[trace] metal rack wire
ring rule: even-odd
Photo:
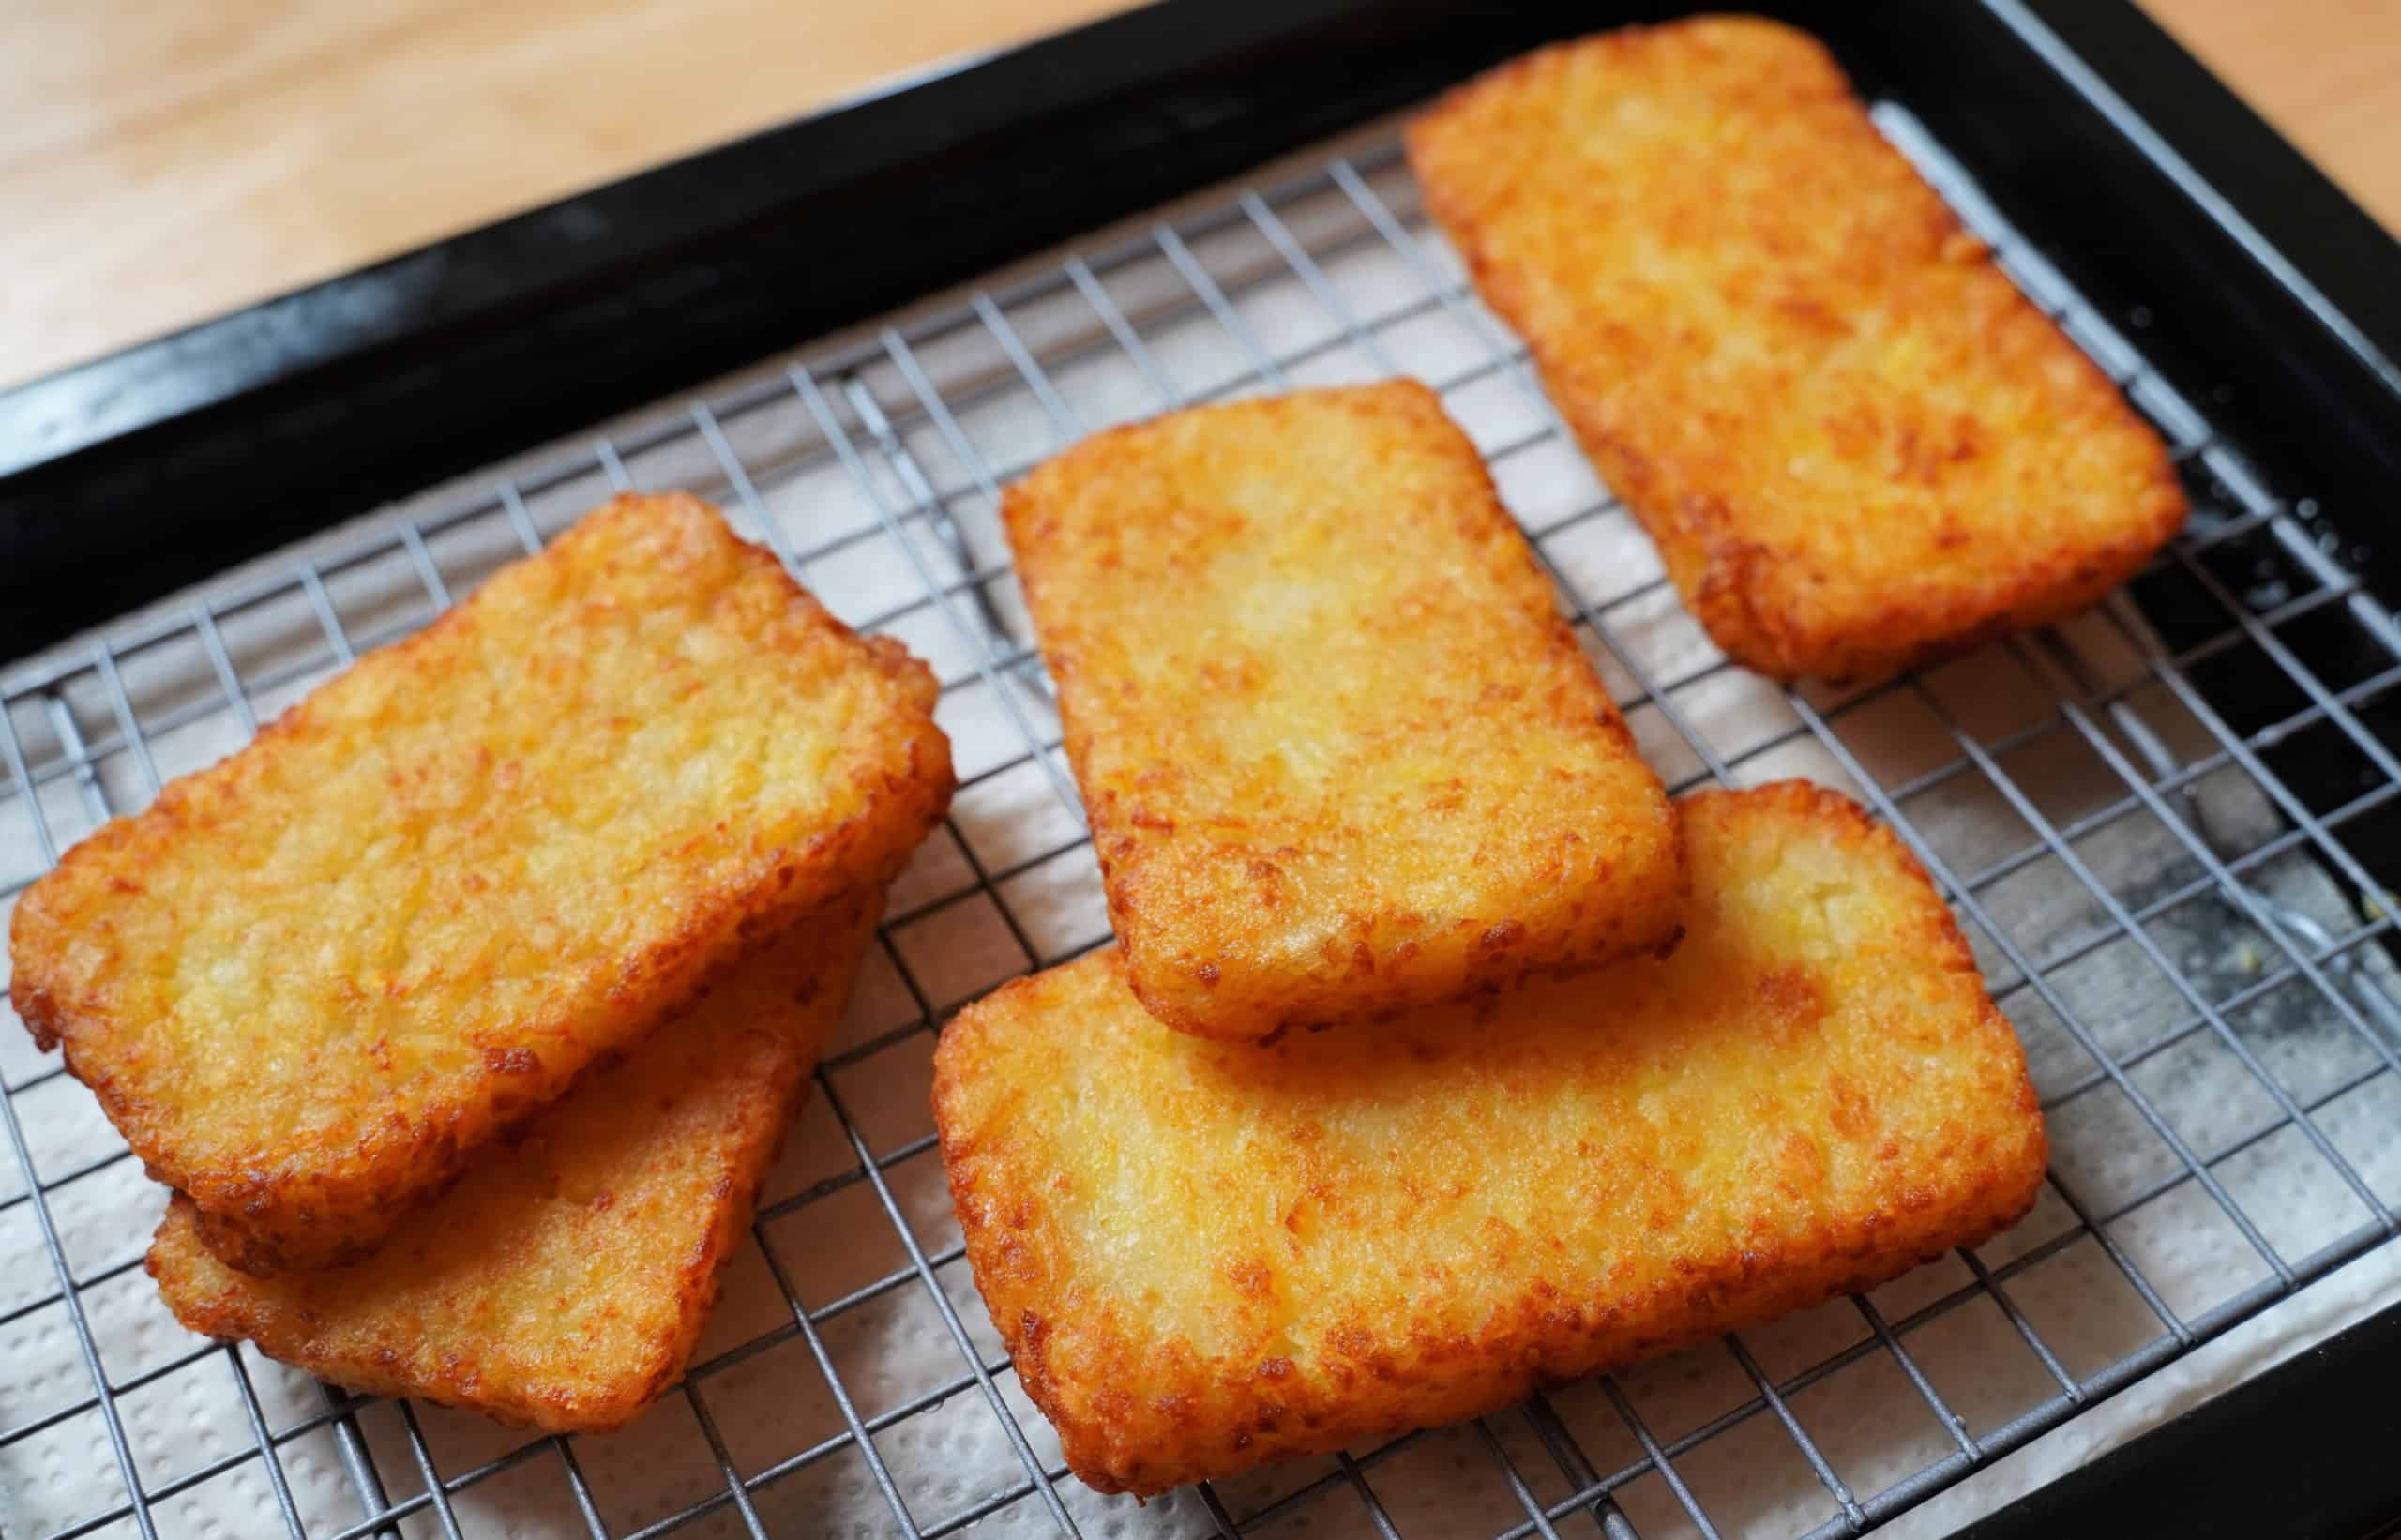
[[[861,1021],[819,1067],[812,1117],[830,1118],[833,1169],[763,1205],[754,1229],[779,1319],[701,1357],[676,1393],[718,1485],[699,1500],[629,1518],[567,1438],[533,1438],[445,1468],[417,1410],[320,1390],[310,1407],[263,1393],[257,1359],[193,1341],[136,1369],[113,1362],[90,1301],[140,1269],[140,1254],[84,1257],[61,1212],[131,1163],[113,1139],[44,1143],[27,1109],[64,1087],[57,1063],[0,1056],[0,1118],[20,1179],[0,1192],[0,1276],[41,1280],[0,1298],[0,1332],[49,1311],[64,1316],[83,1381],[33,1411],[0,1410],[0,1460],[65,1427],[95,1428],[121,1485],[113,1501],[44,1520],[52,1536],[174,1533],[173,1500],[254,1468],[293,1536],[467,1533],[469,1496],[545,1463],[556,1471],[555,1521],[596,1536],[657,1536],[695,1525],[766,1534],[778,1495],[832,1465],[864,1470],[876,1528],[926,1538],[1018,1523],[1087,1534],[1124,1521],[1071,1481],[979,1320],[959,1245],[915,1201],[939,1185],[930,1126],[865,1110],[958,1006],[1009,974],[1060,961],[1103,941],[1082,823],[991,512],[1000,487],[1043,455],[1109,422],[1247,392],[1410,371],[1427,378],[1474,432],[1654,762],[1683,786],[1812,769],[1848,782],[1917,850],[1952,902],[2030,1046],[2079,1066],[2044,1079],[2054,1128],[2106,1102],[2111,1139],[2152,1150],[2133,1172],[2057,1166],[2036,1221],[1937,1277],[1836,1303],[1805,1336],[1831,1351],[1746,1333],[1704,1353],[1732,1387],[1701,1415],[1670,1380],[1616,1375],[1450,1433],[1411,1435],[1266,1480],[1154,1506],[1147,1520],[1182,1533],[1264,1533],[1304,1511],[1394,1537],[1411,1526],[1391,1492],[1429,1440],[1471,1449],[1497,1498],[1501,1540],[1596,1522],[1604,1534],[1712,1534],[1711,1451],[1765,1433],[1805,1469],[1815,1505],[1793,1532],[1855,1535],[1946,1487],[2394,1236],[2395,1163],[2333,1126],[2337,1111],[2401,1082],[2387,909],[2329,913],[2275,889],[2275,873],[2304,861],[2356,895],[2381,891],[2345,830],[2401,794],[2401,756],[2361,716],[2401,681],[2401,631],[2190,403],[2019,237],[1903,110],[1880,108],[1879,122],[2167,434],[2205,506],[2159,565],[2216,608],[2207,635],[2170,650],[2122,595],[2091,619],[1979,655],[2032,705],[1993,732],[1937,674],[1848,692],[1768,690],[1688,632],[1655,566],[1593,542],[1627,517],[1585,474],[1515,343],[1479,307],[1425,221],[1388,133],[1289,180],[1245,189],[1037,274],[705,399],[675,403],[551,464],[25,669],[0,690],[0,835],[13,817],[34,858],[0,877],[10,900],[86,828],[146,801],[168,776],[225,750],[305,687],[447,606],[461,588],[615,487],[682,484],[718,493],[736,521],[861,629],[897,633],[936,664],[963,775],[959,808],[898,891],[878,948],[907,1001],[896,1019]],[[733,1376],[787,1351],[806,1352],[831,1410],[822,1437],[759,1457],[715,1402]],[[159,1465],[124,1409],[151,1387],[210,1372],[230,1378],[245,1442],[189,1466]],[[845,1376],[844,1323],[907,1300],[957,1358],[935,1381],[870,1399]],[[899,1246],[894,1266],[828,1292],[801,1278],[781,1234],[794,1219],[848,1204],[868,1210]],[[999,1462],[944,1507],[887,1454],[886,1435],[961,1408],[989,1417]],[[2205,1298],[2162,1275],[2145,1215],[2197,1200],[2249,1261]],[[1888,1374],[1932,1438],[1866,1449],[1810,1412],[1824,1386],[1868,1371]],[[2070,1257],[2123,1291],[2138,1325],[2104,1355],[2058,1338],[2043,1280]],[[1987,1323],[1971,1356],[2020,1353],[2037,1382],[1998,1412],[1945,1384],[1933,1345],[1970,1316]],[[2340,1192],[2357,1222],[2295,1241],[2242,1166],[2273,1145],[2282,1164]],[[2192,672],[2236,653],[2268,659],[2293,691],[2293,709],[2241,732],[2215,710]],[[2311,807],[2267,762],[2274,745],[2322,732],[2370,772],[2341,806]],[[2198,1129],[2152,1072],[2199,1051],[2262,1103],[2254,1121]],[[2198,905],[2231,915],[2258,951],[2231,986],[2171,955],[2160,930]],[[2299,998],[2347,1049],[2336,1071],[2302,1074],[2245,1013]],[[2380,652],[2378,667],[2325,679],[2285,639],[2289,626],[2336,615]],[[2078,970],[2107,955],[2140,968],[2140,1034],[2093,1012]],[[329,1517],[285,1471],[310,1441],[330,1441],[350,1508]],[[2105,793],[2062,810],[2025,758],[2071,749]],[[2013,883],[2047,879],[2090,926],[2030,931]],[[2232,590],[2221,553],[2270,550],[2287,580],[2270,603]],[[2133,834],[2174,868],[2139,891],[2111,874],[2107,842]],[[2202,793],[2233,782],[2273,814],[2231,829]],[[1968,796],[2007,840],[1956,838],[1947,809]],[[1887,762],[1895,712],[1939,751]]]

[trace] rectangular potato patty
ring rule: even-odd
[[[1041,647],[1059,691],[1065,744],[1093,828],[1109,908],[1136,995],[1166,1024],[1200,1035],[1241,1039],[1381,1015],[1536,972],[1578,968],[1672,940],[1684,883],[1672,810],[1556,606],[1553,592],[1468,440],[1422,385],[1397,382],[1188,411],[1094,436],[1008,490],[1003,510]]]
[[[1683,600],[1730,658],[1775,678],[1868,678],[2088,606],[2132,573],[2181,525],[2186,505],[2163,445],[2102,373],[2027,300],[1874,126],[1826,50],[1803,33],[1759,19],[1714,18],[1612,33],[1532,53],[1457,90],[1408,128],[1408,152],[1429,212],[1465,258],[1478,292],[1528,340],[1550,396],[1599,470],[1654,536]]]
[[[702,978],[822,900],[892,869],[944,809],[953,778],[929,673],[892,642],[859,640],[697,499],[622,496],[411,639],[367,656],[219,764],[173,783],[145,812],[104,825],[23,896],[12,921],[13,1001],[38,1043],[56,1044],[156,1178],[189,1194],[211,1249],[250,1273],[334,1265],[370,1251],[398,1217],[441,1190],[478,1146],[549,1106],[597,1055],[633,1045]]]
[[[1694,889],[1686,939],[1673,955],[1414,1014],[1376,1034],[1295,1034],[1272,1047],[1216,1044],[1158,1031],[1128,991],[1113,951],[1013,983],[959,1015],[942,1036],[933,1094],[943,1153],[975,1278],[1027,1393],[1057,1427],[1068,1465],[1096,1489],[1143,1493],[1504,1407],[1541,1383],[1584,1375],[1879,1283],[1951,1246],[1977,1243],[2023,1215],[2044,1176],[2044,1128],[2015,1034],[1988,998],[1946,908],[1901,844],[1838,794],[1790,782],[1683,801]]]
[[[758,1186],[807,1091],[807,1078],[841,1011],[881,902],[879,890],[832,903],[718,980],[688,1011],[577,1088],[514,1144],[492,1152],[444,1198],[402,1221],[377,1255],[346,1267],[261,1280],[224,1266],[201,1243],[190,1200],[177,1196],[161,1224],[147,1261],[168,1306],[189,1329],[221,1338],[253,1340],[264,1353],[360,1392],[419,1397],[551,1431],[608,1429],[624,1424],[681,1374],[717,1294],[720,1270],[747,1230]]]

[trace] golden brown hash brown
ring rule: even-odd
[[[892,869],[944,810],[952,782],[946,740],[933,723],[934,680],[894,642],[859,640],[697,499],[622,496],[409,641],[367,656],[220,764],[173,783],[146,812],[102,827],[24,895],[13,918],[14,1003],[40,1044],[56,1043],[155,1177],[189,1194],[211,1249],[259,1275],[352,1260],[462,1170],[471,1151],[554,1101],[595,1057],[639,1041],[714,968],[751,949],[812,905]]]
[[[1057,1427],[1070,1468],[1099,1490],[1143,1492],[1497,1409],[1532,1391],[1867,1287],[2015,1222],[2031,1203],[2045,1166],[2044,1128],[2015,1034],[1987,997],[1946,909],[1902,845],[1843,797],[1799,782],[1742,793],[1703,793],[1683,802],[1694,883],[1688,935],[1674,955],[1416,1014],[1377,1034],[1294,1034],[1271,1047],[1211,1043],[1155,1030],[1109,951],[1007,986],[956,1019],[939,1047],[934,1097],[942,1148],[974,1276],[1028,1394]]]
[[[1685,887],[1672,809],[1556,607],[1554,594],[1469,442],[1425,386],[1399,382],[1188,411],[1095,436],[1009,489],[1003,508],[1039,640],[1059,691],[1065,743],[1093,827],[1109,907],[1136,993],[1161,1020],[1190,1034],[1240,1039],[1387,1013],[1536,972],[1582,967],[1673,940]]]
[[[873,926],[880,894],[834,900],[717,981],[688,1011],[575,1090],[513,1145],[491,1151],[446,1195],[401,1222],[377,1255],[342,1268],[261,1280],[225,1266],[202,1245],[189,1200],[174,1199],[149,1253],[148,1266],[172,1311],[191,1331],[253,1341],[267,1354],[358,1391],[423,1397],[554,1432],[620,1427],[681,1374],[718,1292],[720,1270],[747,1230],[757,1189],[802,1099],[819,1049],[839,1015]]]
[[[1408,128],[1408,151],[1429,211],[1465,257],[1478,291],[1530,343],[1549,393],[1591,458],[1655,538],[1684,603],[1735,660],[1774,677],[1869,677],[2086,607],[2131,574],[2180,526],[2186,506],[2163,445],[2102,373],[2027,300],[1874,126],[1826,50],[1805,34],[1759,19],[1713,18],[1608,34],[1531,53],[1456,91]]]

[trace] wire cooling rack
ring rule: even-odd
[[[937,668],[962,781],[954,813],[897,886],[877,951],[686,1382],[627,1434],[532,1440],[441,1409],[356,1399],[165,1321],[140,1266],[160,1196],[57,1063],[0,1031],[0,1528],[9,1535],[572,1533],[1362,1533],[1850,1534],[1887,1521],[2331,1274],[2353,1302],[2389,1287],[2401,1170],[2401,1055],[2382,879],[2353,847],[2401,790],[2401,765],[2378,717],[2401,675],[2401,633],[2310,526],[1996,211],[1902,109],[1878,120],[2168,438],[2199,504],[2190,532],[2096,615],[1867,690],[1784,692],[1728,665],[1678,608],[1654,554],[1571,446],[1513,340],[1480,307],[1424,219],[1388,128],[1287,179],[1238,189],[1016,281],[656,412],[525,471],[356,530],[15,672],[0,711],[0,893],[8,903],[70,842],[222,752],[362,650],[405,633],[617,487],[702,489],[857,627],[897,635]],[[1202,400],[1398,373],[1426,378],[1476,439],[1654,765],[1678,788],[1806,774],[1850,789],[1899,828],[1936,875],[2028,1047],[2057,1155],[2042,1204],[2019,1230],[1872,1292],[1481,1419],[1133,1505],[1075,1484],[983,1318],[948,1209],[924,1096],[937,1023],[1004,978],[1088,950],[1107,933],[1094,862],[994,515],[999,487],[1094,428]]]

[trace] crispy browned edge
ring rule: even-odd
[[[749,1228],[761,1185],[778,1161],[809,1089],[809,1077],[822,1045],[813,1044],[796,1055],[786,1084],[745,1086],[744,1095],[773,1095],[782,1106],[773,1135],[747,1182],[729,1188],[710,1231],[674,1276],[678,1330],[648,1344],[647,1364],[602,1394],[573,1397],[556,1392],[502,1396],[479,1371],[470,1351],[449,1355],[433,1381],[400,1371],[400,1350],[386,1349],[385,1365],[373,1367],[324,1364],[313,1350],[310,1318],[294,1319],[294,1311],[251,1309],[252,1299],[240,1289],[209,1291],[177,1272],[174,1257],[161,1243],[179,1214],[197,1223],[201,1214],[187,1194],[174,1193],[144,1259],[144,1270],[159,1286],[161,1298],[187,1330],[222,1341],[249,1341],[267,1356],[310,1369],[358,1394],[416,1398],[474,1411],[509,1427],[556,1433],[612,1431],[631,1422],[681,1376],[722,1291],[724,1270]],[[863,941],[872,944],[872,917],[858,911],[882,908],[883,886],[873,883],[819,910],[864,923]],[[586,1075],[602,1072],[623,1060],[619,1053],[593,1065]],[[856,973],[855,959],[845,972],[846,988]]]
[[[302,700],[226,761],[169,784],[146,810],[104,823],[23,894],[11,920],[11,1002],[39,1049],[61,1049],[68,1072],[93,1091],[152,1179],[190,1195],[203,1216],[203,1240],[228,1265],[265,1277],[284,1267],[321,1268],[342,1265],[371,1253],[398,1218],[439,1196],[463,1171],[470,1151],[451,1131],[422,1121],[361,1128],[351,1150],[303,1178],[262,1170],[186,1170],[151,1138],[139,1092],[77,1050],[81,1032],[106,1029],[100,1008],[45,984],[53,954],[29,938],[40,918],[43,892],[82,879],[83,867],[125,862],[142,848],[172,844],[185,822],[193,781],[227,774],[309,723],[312,697]],[[629,965],[620,976],[621,992],[657,980],[659,1021],[667,1019],[714,972],[771,937],[825,894],[803,876],[835,869],[875,828],[914,821],[913,846],[946,808],[955,782],[947,741],[931,717],[939,688],[929,669],[891,637],[859,638],[800,585],[773,555],[736,537],[714,507],[689,493],[622,493],[592,512],[531,562],[556,555],[609,520],[660,516],[679,520],[687,536],[729,542],[779,579],[807,623],[857,642],[863,661],[907,686],[920,706],[905,778],[883,778],[853,818],[810,838],[803,849],[778,851],[750,875],[741,921],[726,928],[721,913],[685,913],[678,933]],[[404,658],[469,622],[473,596],[421,630],[369,657]],[[501,1095],[489,1137],[503,1139],[551,1106],[556,1095],[542,1099]],[[320,1208],[368,1219],[349,1232],[324,1233],[310,1217]],[[504,1065],[486,1070],[504,1082],[523,1079]],[[544,1019],[528,1024],[536,1035],[554,1024]]]
[[[1319,1030],[1391,1017],[1408,1007],[1380,1004],[1307,1015],[1265,1017],[1257,1010],[1199,1012],[1155,978],[1144,940],[1149,929],[1136,918],[1150,872],[1146,863],[1128,863],[1147,830],[1114,796],[1095,795],[1084,779],[1092,732],[1076,708],[1074,688],[1061,687],[1056,702],[1064,751],[1084,794],[1111,926],[1129,959],[1128,985],[1146,1010],[1171,1029],[1208,1040],[1262,1042],[1294,1028]],[[1114,426],[1082,439],[1004,490],[999,512],[1013,551],[1019,554],[1019,582],[1030,611],[1041,611],[1042,564],[1028,555],[1041,545],[1028,526],[1038,520],[1037,484],[1067,464],[1114,453],[1121,441],[1143,437],[1167,418],[1195,412],[1284,405],[1306,400],[1339,398],[1350,411],[1371,410],[1357,403],[1369,392],[1395,392],[1371,409],[1418,415],[1450,438],[1438,447],[1447,457],[1456,446],[1461,466],[1480,483],[1492,526],[1517,536],[1552,632],[1550,644],[1580,657],[1572,627],[1556,613],[1537,553],[1504,505],[1488,465],[1434,390],[1416,379],[1402,377],[1356,385],[1305,389],[1253,400],[1187,408]],[[1529,976],[1572,976],[1630,955],[1669,956],[1682,940],[1684,902],[1690,889],[1687,864],[1680,836],[1671,838],[1671,870],[1664,875],[1674,899],[1659,910],[1666,923],[1628,938],[1620,929],[1593,950],[1532,966],[1521,959],[1517,916],[1493,915],[1484,949],[1486,967],[1467,979],[1451,997],[1487,992]],[[1587,666],[1579,682],[1586,687],[1578,704],[1591,713],[1601,734],[1629,760],[1644,764],[1632,732],[1596,671]]]
[[[961,1093],[951,1055],[938,1051],[931,1099],[940,1144],[971,1270],[1028,1396],[1054,1425],[1072,1472],[1099,1492],[1155,1496],[1189,1482],[1234,1475],[1267,1460],[1335,1452],[1362,1437],[1391,1434],[1499,1411],[1543,1388],[1608,1371],[1877,1286],[1959,1247],[1974,1247],[2026,1217],[2039,1196],[2047,1160],[2047,1131],[2038,1114],[2021,1170],[1996,1162],[1970,1183],[1989,1219],[1973,1230],[1946,1230],[1920,1239],[1925,1203],[1908,1203],[1861,1217],[1851,1232],[1797,1260],[1804,1266],[1840,1255],[1850,1269],[1831,1278],[1822,1265],[1801,1273],[1805,1288],[1772,1289],[1783,1256],[1748,1250],[1734,1261],[1653,1290],[1651,1298],[1684,1297],[1684,1330],[1650,1339],[1617,1358],[1596,1358],[1563,1377],[1527,1364],[1523,1355],[1529,1330],[1561,1336],[1582,1323],[1580,1311],[1529,1299],[1519,1316],[1497,1321],[1481,1337],[1437,1339],[1389,1321],[1351,1328],[1343,1351],[1356,1374],[1390,1385],[1450,1379],[1450,1397],[1437,1411],[1406,1423],[1363,1419],[1340,1399],[1306,1394],[1290,1376],[1275,1381],[1227,1378],[1210,1382],[1212,1399],[1244,1409],[1231,1421],[1283,1429],[1273,1450],[1259,1450],[1246,1433],[1215,1452],[1177,1449],[1182,1463],[1165,1471],[1116,1457],[1106,1420],[1080,1418],[1050,1375],[1046,1348],[1050,1329],[1030,1290],[1062,1264],[1027,1253],[1042,1200],[1038,1185],[1007,1194],[1006,1214],[994,1217],[965,1167],[974,1146],[953,1104]],[[1922,952],[1933,966],[1976,972],[1972,953],[1912,852],[1850,798],[1805,781],[1789,779],[1745,792],[1700,791],[1679,800],[1685,808],[1736,795],[1770,799],[1785,813],[1828,820],[1827,838],[1880,845],[1927,890],[1927,921]],[[1981,989],[1981,1024],[2016,1049],[2015,1028]],[[1117,1333],[1105,1349],[1109,1358],[1130,1365],[1143,1361],[1145,1345]],[[2040,1102],[2020,1053],[2018,1104],[2032,1112]],[[1014,979],[985,999],[995,1003],[1034,989],[1036,974]],[[984,1030],[974,1008],[944,1031],[944,1049],[962,1028]]]
[[[2189,506],[2167,448],[2083,351],[2061,338],[2062,355],[2079,374],[2081,390],[2101,400],[2152,450],[2151,521],[2142,531],[2076,559],[2060,553],[2017,567],[2020,575],[1996,611],[1894,596],[1878,611],[1836,627],[1812,627],[1760,578],[1779,558],[1731,529],[1723,506],[1675,507],[1654,493],[1641,447],[1609,433],[1565,391],[1549,393],[1585,452],[1661,547],[1683,601],[1727,656],[1748,669],[1787,684],[1809,677],[1839,685],[1879,679],[1970,651],[2001,636],[2041,627],[2088,609],[2133,576],[2183,524]],[[1484,95],[1514,92],[1551,58],[1612,38],[1734,23],[1781,33],[1848,88],[1848,78],[1825,45],[1801,29],[1756,17],[1698,17],[1649,26],[1632,26],[1536,49],[1453,88],[1403,128],[1403,138],[1425,210],[1460,252],[1476,293],[1527,341],[1547,382],[1555,378],[1572,341],[1532,334],[1522,323],[1527,310],[1511,273],[1489,257],[1478,220],[1456,201],[1443,178],[1430,172],[1421,143],[1432,126]],[[1961,241],[1974,241],[1939,194],[1926,189],[1931,211]],[[2056,327],[2005,279],[2010,309],[2056,332]],[[1875,152],[1898,155],[1882,142],[1853,94],[1851,100]]]

